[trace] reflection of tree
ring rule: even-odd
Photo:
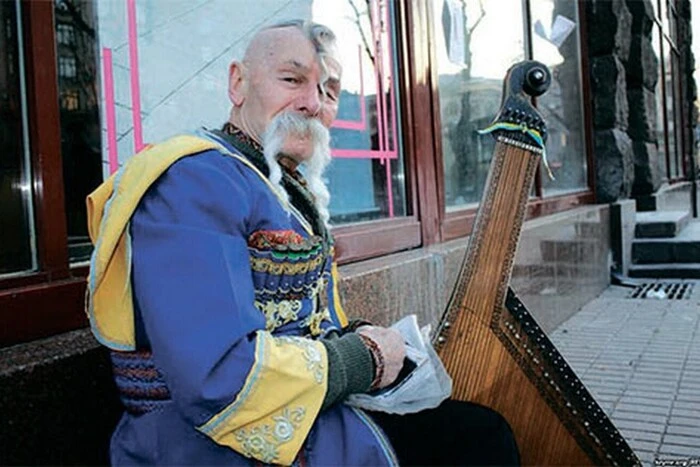
[[[584,163],[582,159],[584,154],[583,135],[581,112],[580,66],[578,58],[578,43],[575,39],[576,34],[571,34],[557,49],[562,58],[562,62],[550,67],[552,75],[552,84],[549,91],[538,100],[538,106],[542,109],[549,130],[548,154],[550,163],[555,169],[559,166],[555,173],[556,179],[552,181],[545,177],[543,179],[544,189],[568,189],[585,187]],[[560,15],[573,20],[577,17],[577,4],[566,0],[555,0],[550,19],[550,24],[554,23],[555,18]]]
[[[454,166],[446,171],[446,175],[451,177],[451,183],[446,183],[446,203],[451,204],[457,204],[465,191],[474,189],[477,197],[480,192],[478,184],[479,180],[479,155],[482,151],[477,150],[483,142],[476,131],[486,123],[472,114],[475,104],[472,100],[478,92],[471,89],[472,81],[471,70],[472,60],[471,41],[477,29],[486,15],[482,0],[478,0],[479,14],[470,26],[468,21],[466,0],[460,0],[459,12],[465,26],[464,34],[463,67],[459,74],[459,81],[465,85],[458,87],[465,90],[461,93],[460,102],[460,116],[454,127],[447,130],[447,135],[452,150],[455,156]],[[449,37],[451,15],[447,0],[443,2],[442,17],[443,32]],[[472,196],[470,200],[475,201]],[[486,151],[491,147],[487,146]]]
[[[375,61],[373,49],[370,44],[367,38],[367,35],[362,25],[362,17],[369,17],[370,23],[370,28],[373,30],[374,25],[372,23],[373,19],[369,13],[371,0],[365,0],[365,10],[361,12],[355,4],[354,0],[347,0],[354,13],[354,18],[350,20],[355,23],[361,38],[366,53],[373,65],[375,65]]]
[[[95,25],[96,19],[94,2],[87,0],[55,0],[55,16],[57,39],[57,56],[58,60],[61,125],[61,144],[67,224],[69,241],[71,247],[87,241],[86,218],[84,199],[102,180],[102,166],[98,100],[97,47]],[[71,255],[75,260],[80,256],[72,248]]]
[[[391,80],[393,80],[393,48],[391,15],[392,7],[390,0],[365,0],[362,8],[358,7],[356,0],[346,0],[353,11],[353,16],[346,18],[355,25],[366,55],[371,63],[377,94],[365,96],[368,113],[371,148],[376,150],[382,148],[383,144],[380,140],[380,125],[382,127],[387,144],[387,149],[396,147],[396,139],[393,133],[394,122],[390,121],[395,109],[390,90]],[[404,196],[403,187],[403,177],[401,163],[372,159],[367,162],[371,165],[374,192],[374,203],[380,208],[379,217],[389,216],[387,176],[385,164],[390,164],[393,192],[394,212],[402,212]],[[389,24],[384,23],[387,16]],[[393,99],[399,99],[395,94]]]

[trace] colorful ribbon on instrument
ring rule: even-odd
[[[524,123],[519,124],[504,122],[497,122],[482,130],[478,130],[478,134],[489,134],[496,130],[517,131],[528,134],[534,141],[538,147],[542,148],[542,161],[548,175],[551,180],[555,179],[547,161],[545,143],[540,133],[536,130],[527,127]]]

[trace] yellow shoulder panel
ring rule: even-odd
[[[93,332],[98,340],[108,347],[117,350],[134,350],[135,344],[133,310],[130,275],[130,245],[127,226],[140,200],[151,185],[175,162],[183,157],[219,147],[216,143],[199,137],[185,135],[172,138],[162,143],[148,147],[134,156],[118,171],[87,197],[88,227],[91,240],[95,246],[90,265],[86,301],[86,309]]]

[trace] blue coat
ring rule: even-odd
[[[327,352],[317,338],[346,324],[337,292],[333,248],[313,234],[307,222],[235,148],[212,134],[204,135],[221,146],[178,159],[148,187],[129,222],[135,347],[147,352],[114,351],[115,377],[127,409],[112,438],[111,457],[113,464],[214,464],[245,465],[256,463],[307,465],[384,465],[397,463],[390,445],[378,427],[364,413],[340,403],[320,412],[327,386]]]

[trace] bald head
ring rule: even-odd
[[[233,62],[230,67],[229,84],[229,96],[233,104],[230,121],[260,142],[262,134],[272,118],[284,111],[292,111],[309,118],[317,118],[326,128],[330,126],[336,114],[340,89],[340,78],[341,70],[335,47],[335,35],[326,26],[302,21],[291,21],[266,28],[255,34],[247,48],[242,62]]]

